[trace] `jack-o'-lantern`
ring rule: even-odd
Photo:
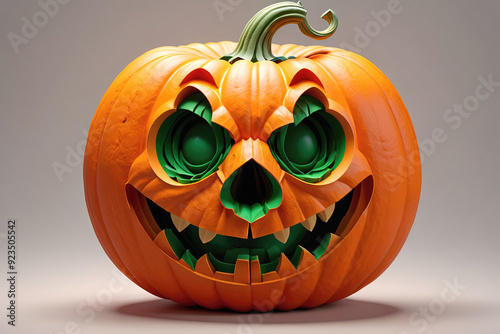
[[[370,283],[388,267],[403,245],[414,219],[420,192],[421,176],[417,142],[407,110],[392,84],[374,65],[359,55],[341,49],[319,46],[273,45],[270,38],[283,24],[296,23],[304,34],[317,39],[328,38],[337,28],[337,18],[331,9],[323,15],[330,25],[325,31],[317,31],[310,27],[305,17],[306,12],[300,3],[282,2],[263,9],[247,24],[238,44],[225,42],[156,48],[137,58],[122,71],[105,94],[91,124],[85,157],[84,180],[87,205],[96,234],[105,251],[120,270],[139,286],[153,294],[186,305],[199,305],[212,309],[226,308],[241,311],[311,307],[345,298]]]

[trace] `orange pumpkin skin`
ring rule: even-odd
[[[273,45],[274,54],[298,57],[278,63],[267,61],[252,62],[243,60],[232,63],[218,59],[235,49],[235,43],[221,42],[154,49],[137,58],[120,73],[103,98],[91,124],[85,155],[84,178],[86,202],[95,232],[106,253],[125,275],[148,292],[184,305],[199,305],[212,309],[227,308],[239,311],[289,310],[299,307],[312,307],[345,298],[370,283],[386,269],[400,250],[408,234],[415,216],[420,193],[421,173],[417,142],[409,116],[401,99],[389,80],[371,63],[359,55],[339,49],[317,46]],[[323,210],[362,183],[366,189],[360,192],[359,204],[337,242],[318,260],[309,257],[296,269],[284,259],[275,272],[249,283],[244,276],[215,274],[209,263],[200,263],[194,270],[163,250],[153,240],[156,232],[151,230],[134,208],[139,200],[134,192],[141,193],[169,212],[195,225],[218,234],[246,238],[250,226],[253,237],[263,236],[294,225]],[[160,119],[172,113],[181,99],[195,91],[201,91],[209,101],[213,111],[212,120],[229,131],[235,143],[217,172],[198,182],[182,186],[157,170],[157,161],[148,154],[149,136]],[[318,98],[342,123],[349,143],[344,161],[328,178],[316,184],[307,184],[284,172],[273,158],[266,143],[272,131],[293,121],[292,110],[297,100],[304,92]],[[220,204],[219,195],[224,179],[249,159],[254,159],[279,181],[283,192],[281,206],[251,224]]]

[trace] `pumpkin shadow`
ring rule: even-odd
[[[396,307],[379,303],[349,299],[346,299],[311,309],[301,309],[289,311],[273,311],[265,313],[252,312],[248,313],[241,313],[228,310],[210,310],[199,307],[186,307],[167,300],[157,300],[123,305],[114,310],[118,313],[142,317],[173,320],[218,323],[231,323],[255,325],[266,324],[315,323],[360,320],[387,316],[401,312],[402,310]]]

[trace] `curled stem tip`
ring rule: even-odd
[[[300,31],[307,36],[316,39],[325,39],[331,36],[337,28],[338,24],[338,20],[336,15],[330,8],[321,17],[330,24],[325,30],[319,31],[311,27],[306,18],[306,11],[300,2],[295,3],[286,1],[271,5],[261,10],[256,14],[252,18],[245,27],[235,50],[231,53],[220,58],[233,63],[239,60],[244,59],[254,62],[268,60],[277,62],[287,59],[284,57],[278,57],[274,56],[271,49],[272,43],[272,39],[276,31],[284,25],[294,23],[298,24]]]

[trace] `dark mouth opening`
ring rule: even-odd
[[[197,264],[201,258],[209,262],[215,272],[230,274],[234,274],[238,260],[256,261],[260,270],[261,282],[265,280],[266,274],[275,273],[279,270],[283,254],[297,270],[300,266],[303,259],[308,257],[302,253],[309,252],[309,259],[318,260],[334,248],[336,244],[348,234],[366,208],[371,197],[373,186],[372,177],[368,177],[335,204],[335,208],[325,222],[325,212],[320,213],[308,219],[308,223],[298,223],[283,231],[257,238],[252,237],[250,229],[248,238],[244,239],[217,234],[199,228],[182,220],[182,225],[178,224],[179,218],[170,214],[131,186],[127,186],[129,201],[134,208],[145,229],[158,246],[164,250],[167,242],[168,253],[197,271]],[[204,243],[200,235],[206,232],[212,235]]]

